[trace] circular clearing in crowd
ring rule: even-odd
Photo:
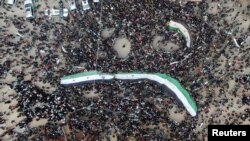
[[[114,44],[114,46],[113,46],[118,55],[119,58],[126,58],[130,52],[131,48],[131,44],[129,40],[125,38],[119,38],[121,39],[117,39]]]

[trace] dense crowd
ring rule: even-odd
[[[186,113],[184,109],[174,98],[170,97],[158,86],[148,81],[130,82],[116,80],[110,83],[98,83],[79,86],[65,87],[60,85],[60,77],[69,74],[86,71],[96,70],[109,73],[138,71],[145,72],[159,72],[169,74],[179,80],[190,92],[192,97],[197,103],[199,112],[206,112],[210,104],[226,103],[227,99],[216,101],[212,88],[220,87],[220,94],[225,93],[224,87],[228,85],[226,81],[230,77],[231,65],[226,68],[230,72],[218,72],[225,77],[223,78],[214,74],[214,70],[219,66],[218,58],[222,54],[226,55],[225,51],[215,49],[220,46],[234,48],[232,40],[224,46],[229,36],[223,30],[215,31],[212,21],[218,18],[205,12],[209,5],[205,2],[201,2],[197,5],[193,3],[181,4],[162,0],[157,0],[139,3],[134,1],[124,0],[114,1],[110,0],[91,5],[91,9],[87,11],[76,11],[71,13],[70,17],[55,22],[42,14],[32,21],[32,29],[25,24],[25,19],[21,17],[8,17],[1,13],[7,26],[12,23],[23,37],[16,42],[12,41],[16,36],[9,33],[2,28],[1,44],[0,48],[3,56],[7,54],[17,55],[23,53],[21,60],[7,60],[0,65],[0,72],[2,79],[9,73],[18,79],[8,85],[17,92],[17,107],[21,115],[27,117],[17,125],[21,128],[27,128],[24,134],[18,134],[20,140],[27,139],[33,135],[33,140],[46,139],[64,139],[64,126],[68,125],[70,130],[68,140],[79,140],[85,138],[89,140],[101,140],[105,138],[109,140],[111,136],[117,136],[118,140],[128,140],[131,136],[138,140],[197,140],[199,133],[194,132],[197,126],[198,118],[185,115],[185,120],[179,123],[169,117],[169,109],[177,107],[176,113]],[[129,56],[125,59],[118,58],[112,47],[116,38],[126,37],[133,44]],[[179,33],[176,37],[176,31],[168,31],[167,24],[171,19],[183,24],[187,27],[191,35],[192,45],[191,49],[185,46],[185,40]],[[165,40],[176,43],[181,47],[173,52],[167,52],[163,50],[156,50],[152,48],[152,40],[155,35],[163,35]],[[23,64],[33,69],[31,80],[24,80],[24,71],[10,71],[12,66]],[[37,120],[48,117],[49,121],[44,127],[40,127],[30,130],[28,125],[34,118]],[[32,83],[38,81],[50,84],[57,89],[52,93],[48,93],[45,87],[40,88]],[[109,38],[105,39],[101,38],[101,31],[105,28],[115,28],[114,34]],[[243,76],[234,80],[243,82],[238,84],[248,85],[250,76]],[[199,92],[204,87],[208,89],[205,102],[203,102]],[[249,95],[245,94],[242,98],[242,105],[249,105],[250,101]],[[28,56],[28,52],[33,48],[36,48],[35,56]],[[245,109],[243,120],[250,116],[249,109]],[[98,52],[106,52],[106,57],[98,57]],[[94,97],[87,97],[88,93],[94,89]],[[175,61],[179,61],[178,65],[168,65]],[[25,37],[31,37],[30,41],[26,41]],[[11,129],[7,134],[15,134]],[[218,122],[211,119],[210,123]],[[74,68],[79,65],[81,69]],[[208,20],[203,19],[206,15]],[[205,138],[205,133],[201,134]]]

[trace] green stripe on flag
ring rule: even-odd
[[[179,83],[179,81],[168,75],[159,73],[156,73],[156,75],[158,75],[160,77],[168,80],[176,86],[183,94],[187,100],[188,102],[192,107],[195,111],[197,111],[197,107],[194,101],[190,96],[189,92]]]

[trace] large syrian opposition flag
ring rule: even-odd
[[[175,79],[173,78],[168,75],[160,73],[143,73],[137,72],[127,73],[107,74],[95,71],[91,71],[89,72],[85,72],[72,75],[69,75],[61,78],[61,84],[64,85],[77,85],[87,83],[91,83],[99,81],[112,81],[112,79],[117,79],[127,81],[132,80],[136,81],[141,80],[149,80],[158,84],[162,86],[164,91],[167,93],[169,93],[178,99],[192,116],[196,116],[197,111],[197,107],[194,101],[190,96],[188,91]]]
[[[171,30],[175,30],[179,31],[182,35],[183,36],[184,36],[186,42],[186,46],[189,47],[191,47],[191,38],[189,33],[185,26],[182,25],[182,24],[175,22],[171,20],[168,25],[169,29]]]
[[[71,85],[85,83],[93,83],[95,81],[111,81],[114,77],[114,75],[107,74],[95,71],[88,71],[90,72],[85,72],[72,75],[65,76],[61,78],[61,84],[66,85]]]

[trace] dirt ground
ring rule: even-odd
[[[235,80],[228,78],[229,88],[225,90],[226,96],[229,101],[226,105],[210,105],[212,106],[207,108],[209,109],[208,114],[203,112],[198,116],[200,117],[195,132],[197,133],[200,131],[205,132],[208,124],[211,117],[215,116],[217,121],[223,124],[227,115],[230,115],[234,113],[240,115],[243,110],[247,108],[246,106],[242,106],[240,102],[240,97],[234,97],[230,95],[236,87]],[[250,18],[240,13],[247,8],[245,7],[250,4],[250,0],[239,0],[242,6],[241,7],[234,2],[229,2],[225,3],[225,0],[221,0],[218,2],[212,2],[209,0],[209,8],[208,12],[215,15],[219,13],[223,8],[227,7],[231,7],[235,8],[234,12],[229,12],[228,15],[221,19],[218,23],[222,23],[224,19],[230,24],[235,24],[234,28],[230,30],[234,31],[233,37],[237,38],[244,34],[247,34],[247,30],[250,25]],[[14,126],[20,121],[26,117],[18,116],[19,114],[16,109],[12,110],[10,108],[11,106],[15,106],[17,102],[15,98],[16,93],[7,85],[0,85],[0,112],[5,114],[1,117],[7,121],[4,125],[0,124],[0,127],[6,127],[4,128],[0,128],[0,136],[7,130],[13,128],[18,132],[22,132],[22,130]],[[129,54],[132,46],[129,40],[125,38],[118,38],[114,43],[113,48],[117,51],[118,57],[122,58],[126,58]],[[217,72],[221,71],[225,71],[226,62],[233,64],[233,56],[237,56],[239,57],[245,54],[245,52],[241,52],[236,48],[231,50],[227,49],[226,50],[232,57],[228,59],[224,56],[220,56],[221,65],[217,68]],[[168,51],[172,51],[180,47],[175,44],[170,42],[166,44],[161,44],[164,38],[160,36],[156,36],[152,43],[154,48],[158,49],[160,48],[164,48]],[[6,16],[11,18],[15,15],[24,17],[25,15],[24,10],[18,7],[23,7],[22,0],[19,0],[22,2],[16,6],[12,6],[9,12],[0,7],[0,12],[7,12]],[[30,74],[34,69],[25,64],[19,65],[19,66],[14,63],[10,71],[23,71],[25,75],[25,80],[31,80],[31,76]],[[170,110],[171,115],[170,118],[180,122],[184,120],[186,115],[181,113],[175,113],[176,109],[175,107]],[[30,123],[30,127],[36,127],[41,126],[47,123],[49,121],[46,119],[42,119],[38,121],[34,120]],[[49,84],[37,81],[33,81],[33,84],[40,87],[44,86],[50,88],[45,91],[52,92],[55,88]],[[20,57],[7,54],[0,58],[1,63],[2,63],[9,58],[15,59],[19,62]],[[107,38],[112,37],[113,29],[104,29],[102,33],[103,38]],[[14,77],[8,73],[5,78],[0,80],[2,82],[9,83],[14,81],[16,77]],[[18,32],[12,23],[6,28],[9,34],[15,34]],[[237,74],[250,74],[250,66],[248,66],[241,71],[237,72]],[[199,91],[205,101],[208,90],[204,87]],[[245,41],[244,45],[244,49],[250,48],[250,36],[248,32],[248,37]],[[44,1],[40,0],[36,5],[40,4],[41,6],[38,11],[43,11],[46,6]],[[219,96],[219,89],[214,86],[214,95],[218,95],[218,99],[223,99],[224,96]],[[50,0],[49,1],[50,8],[54,5],[58,6],[58,1]],[[35,56],[35,48],[29,51],[29,56]],[[9,135],[5,135],[1,140],[12,140]],[[1,18],[0,20],[0,25],[8,25]],[[31,29],[34,27],[28,22],[24,24]],[[250,124],[250,120],[246,120],[241,124]],[[237,92],[241,93],[244,88],[240,87]],[[10,103],[6,104],[1,101],[5,101],[10,99]],[[118,140],[114,136],[113,141]],[[204,139],[204,137],[200,136],[199,139]],[[60,58],[61,62],[63,62],[63,58]],[[28,36],[27,41],[31,40]],[[53,19],[57,20],[57,17],[54,17]],[[235,23],[243,23],[238,25]],[[67,8],[68,6],[66,3],[65,5]],[[240,14],[236,15],[238,11]]]

